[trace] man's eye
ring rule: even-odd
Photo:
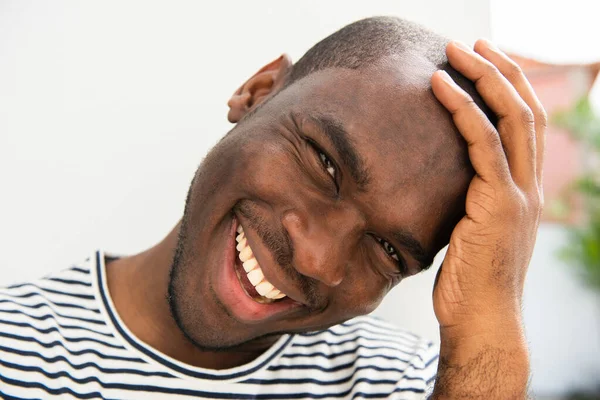
[[[397,250],[387,241],[383,239],[379,238],[377,238],[377,240],[381,245],[386,253],[393,259],[397,262],[400,263],[400,259]]]
[[[321,151],[317,149],[316,150],[323,165],[328,173],[335,179],[336,177],[336,170],[335,166],[332,161],[328,158],[326,154],[325,154]]]
[[[321,150],[320,146],[310,139],[307,139],[308,144],[312,147],[316,154],[319,158],[324,168],[327,172],[334,180],[335,183],[337,179],[337,170],[336,166],[329,156],[325,152]]]

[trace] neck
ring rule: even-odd
[[[155,246],[137,255],[121,258],[107,264],[106,271],[108,289],[116,310],[124,324],[137,338],[160,352],[187,364],[199,367],[213,369],[224,369],[239,366],[254,360],[276,341],[278,337],[266,338],[250,342],[231,351],[218,352],[202,350],[188,340],[180,329],[172,316],[167,298],[170,270],[176,245],[180,222],[162,241]]]

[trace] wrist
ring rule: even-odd
[[[513,313],[494,314],[466,320],[458,324],[444,326],[440,325],[440,338],[450,347],[459,346],[467,344],[488,343],[500,343],[507,344],[507,342],[524,344],[525,338],[524,329],[520,312],[511,312]]]
[[[471,361],[475,357],[490,351],[495,351],[504,358],[509,358],[512,363],[521,365],[520,370],[525,370],[525,374],[529,374],[529,354],[525,336],[521,327],[512,327],[500,328],[495,331],[493,331],[488,327],[465,332],[452,331],[451,333],[446,329],[440,328],[440,335],[441,340],[440,351],[440,357],[445,357],[448,362],[458,366],[466,364]]]
[[[529,376],[529,357],[523,329],[520,320],[511,322],[511,318],[493,321],[488,321],[484,324],[479,323],[466,326],[440,327],[441,343],[439,365],[433,399],[458,398],[465,398],[477,394],[484,398],[522,399],[527,398],[527,387]]]
[[[475,355],[479,354],[485,349],[491,349],[495,348],[501,350],[506,354],[511,354],[515,362],[528,363],[528,350],[523,326],[519,315],[514,314],[501,318],[490,318],[468,324],[440,327],[441,346],[440,350],[441,354],[447,357],[454,363],[459,365],[467,361]]]

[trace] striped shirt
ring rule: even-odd
[[[0,289],[0,398],[7,399],[79,398],[84,399],[186,399],[191,398],[240,399],[335,399],[373,398],[424,399],[432,386],[437,366],[438,348],[431,343],[373,317],[359,317],[322,331],[282,336],[270,349],[248,364],[226,370],[211,370],[188,365],[160,353],[135,337],[120,320],[107,290],[104,254],[99,250],[84,263],[30,283],[17,284]]]

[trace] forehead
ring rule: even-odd
[[[388,58],[368,68],[358,70],[330,69],[317,72],[294,84],[292,112],[308,121],[315,115],[324,115],[341,123],[365,164],[371,178],[368,190],[364,196],[367,204],[379,213],[385,212],[394,223],[416,231],[420,229],[422,242],[430,244],[433,231],[438,228],[443,213],[465,188],[465,174],[459,174],[461,159],[465,157],[464,146],[447,112],[435,99],[430,87],[430,77],[436,69],[434,65],[417,56],[406,55],[401,57]]]
[[[434,65],[418,55],[405,55],[386,58],[371,67],[357,70],[339,69],[330,69],[313,73],[303,80],[294,94],[295,104],[293,108],[296,113],[307,116],[320,114],[327,115],[340,122],[356,143],[364,152],[373,156],[382,157],[392,153],[396,156],[409,157],[418,164],[425,162],[433,156],[440,156],[441,142],[456,140],[459,136],[447,112],[435,99],[431,90],[430,79],[436,69]]]

